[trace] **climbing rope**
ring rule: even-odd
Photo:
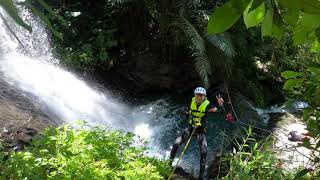
[[[307,158],[311,161],[312,161],[311,158],[302,153],[297,150],[296,146],[289,144],[285,142],[275,134],[272,131],[251,125],[244,122],[239,119],[232,103],[231,100],[228,88],[226,81],[225,79],[224,82],[224,83],[228,98],[229,101],[227,102],[229,103],[234,114],[236,118],[237,122],[238,122],[244,125],[258,129],[269,133],[269,136],[263,145],[260,149],[263,147],[266,142],[270,137],[270,135],[274,137],[279,141],[283,143],[284,145],[293,147],[294,149],[295,147],[296,152],[297,152]]]
[[[195,126],[185,146],[176,164],[174,168],[170,174],[168,178],[168,180],[170,180],[173,174],[177,167],[177,166],[182,158],[182,157],[184,154],[191,140],[191,138],[192,138],[196,128]]]

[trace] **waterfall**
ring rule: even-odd
[[[139,136],[149,141],[154,155],[165,155],[170,145],[160,145],[159,141],[166,141],[170,144],[173,140],[165,137],[172,127],[177,117],[170,115],[180,108],[169,103],[169,100],[165,98],[137,105],[129,105],[123,102],[117,97],[113,97],[107,90],[97,86],[94,82],[86,82],[72,73],[60,67],[58,59],[54,57],[49,36],[45,27],[38,18],[33,15],[29,10],[19,7],[20,16],[24,19],[26,23],[30,24],[33,30],[31,33],[15,24],[3,9],[0,9],[6,20],[24,46],[22,47],[0,19],[0,79],[5,81],[12,86],[18,89],[29,98],[40,106],[42,111],[49,111],[53,120],[59,123],[63,122],[67,122],[71,123],[79,119],[84,120],[90,125],[101,125],[135,133]]]

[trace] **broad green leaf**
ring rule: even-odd
[[[300,10],[303,12],[315,14],[320,14],[320,1],[318,0],[279,0],[280,5],[283,7],[292,8]]]
[[[319,67],[311,66],[307,68],[307,70],[315,74],[316,74],[320,75],[320,68]]]
[[[267,166],[271,164],[271,162],[267,161],[268,162],[263,162],[263,166]]]
[[[312,97],[314,94],[316,90],[317,86],[313,84],[310,85],[306,87],[306,91],[304,95],[306,98]]]
[[[46,16],[46,15],[42,13],[43,12],[37,10],[34,6],[27,2],[25,3],[32,11],[32,12],[38,16],[39,16],[39,17],[47,26],[54,35],[55,36],[62,40],[63,38],[63,34],[54,29],[50,21]]]
[[[257,25],[262,22],[263,19],[265,15],[265,5],[263,1],[257,8],[253,10],[249,13],[249,9],[251,8],[252,4],[251,2],[246,9],[243,14],[244,21],[247,28],[253,27]]]
[[[16,23],[26,29],[30,32],[32,32],[32,30],[31,26],[30,26],[23,21],[18,14],[18,12],[16,8],[11,0],[0,0],[0,5],[9,15]]]
[[[289,24],[289,25],[294,26],[296,25],[299,19],[300,14],[299,10],[291,8],[288,8],[286,12],[283,15],[284,20]]]
[[[63,17],[59,15],[55,12],[54,11],[47,3],[42,0],[37,0],[38,3],[42,5],[41,6],[45,8],[49,13],[64,23],[66,23],[66,22]]]
[[[285,78],[285,79],[289,79],[298,77],[303,76],[303,73],[299,72],[289,71],[285,71],[281,73],[281,76]]]
[[[273,24],[272,29],[272,37],[273,37],[280,41],[283,37],[284,33],[284,30],[279,26],[275,24]]]
[[[269,36],[273,35],[272,34],[273,16],[273,9],[268,9],[268,10],[263,20],[261,27],[261,33],[262,37]]]
[[[303,81],[302,79],[290,79],[286,81],[283,87],[284,90],[291,90],[295,87],[300,86],[302,85]]]
[[[295,175],[294,179],[299,179],[308,173],[312,171],[312,169],[304,169],[302,170]]]
[[[293,35],[292,40],[293,38],[293,43],[294,45],[298,45],[304,43],[307,39],[308,32],[305,27],[304,27],[299,23],[294,27],[293,31]]]
[[[316,38],[313,43],[311,48],[311,52],[320,52],[320,44],[318,38]]]
[[[320,15],[314,14],[304,13],[301,18],[300,21],[302,26],[303,26],[309,29],[310,31],[313,30],[317,29],[320,25]]]
[[[208,25],[208,33],[211,34],[220,33],[225,31],[231,27],[240,17],[247,6],[249,4],[250,0],[231,0],[220,7],[216,9],[216,10],[210,17]]]
[[[262,4],[260,3],[264,3],[264,0],[253,0],[248,12],[249,12],[249,13],[257,8]]]

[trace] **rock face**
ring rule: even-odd
[[[12,147],[16,150],[22,149],[24,145],[29,143],[34,135],[46,127],[50,125],[33,116],[29,113],[24,110],[18,108],[0,99],[0,139],[4,141],[8,146],[8,147]]]
[[[201,81],[194,67],[191,59],[184,59],[176,60],[172,63],[168,62],[164,62],[161,57],[159,57],[151,52],[146,52],[146,53],[134,56],[127,59],[121,61],[114,69],[104,76],[107,80],[116,81],[114,80],[122,81],[124,87],[132,88],[132,90],[138,93],[145,92],[156,92],[171,91],[171,93],[174,88],[174,92],[184,92],[187,90],[193,89],[195,87],[201,85]]]
[[[49,126],[56,125],[51,119],[49,114],[43,113],[37,105],[33,103],[20,91],[14,88],[9,84],[4,81],[0,77],[0,139],[6,143],[8,147],[12,147],[17,150],[22,149],[24,145],[29,143],[34,135],[38,132]]]
[[[177,167],[171,178],[173,180],[194,180],[197,179],[193,177],[182,169],[181,167]]]

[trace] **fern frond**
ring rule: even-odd
[[[231,40],[227,35],[223,34],[217,34],[213,35],[206,35],[206,39],[213,45],[219,49],[224,55],[230,58],[233,58],[235,55],[236,54],[235,49]]]
[[[228,36],[224,35],[206,35],[206,43],[207,53],[212,66],[219,75],[225,76],[228,78],[231,76],[233,63],[232,59],[235,55],[236,54],[235,49],[232,43],[232,42]]]
[[[193,54],[192,55],[194,58],[194,62],[196,70],[199,74],[203,82],[205,87],[209,87],[210,83],[209,77],[212,73],[212,71],[210,63],[207,55],[205,41],[194,26],[185,18],[181,16],[177,19],[178,23],[177,26],[183,31],[188,40],[189,39],[193,50]]]

